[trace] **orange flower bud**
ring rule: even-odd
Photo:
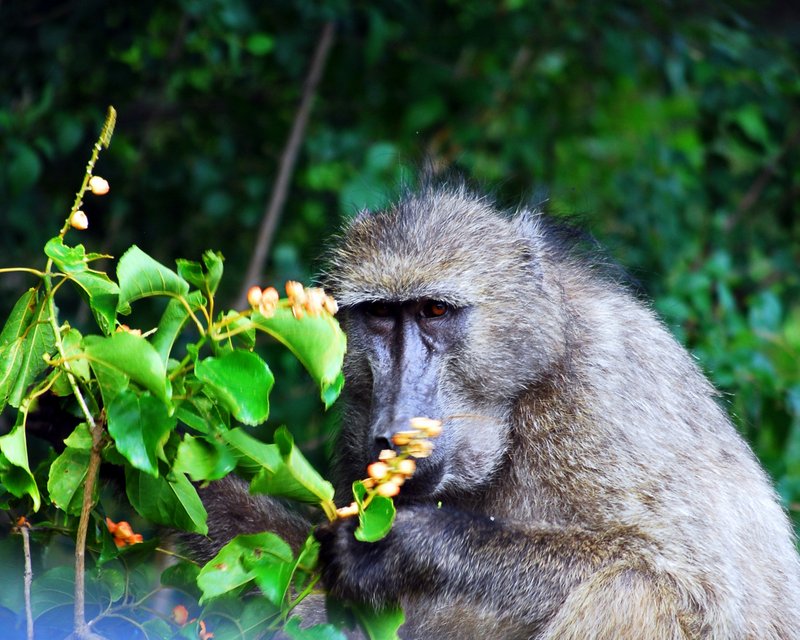
[[[384,497],[393,497],[399,494],[400,488],[396,483],[391,482],[380,485],[376,489],[376,493]]]
[[[273,287],[266,287],[262,292],[262,299],[267,301],[267,302],[276,304],[279,300],[279,294],[277,290]]]
[[[385,461],[393,459],[397,457],[397,455],[395,451],[391,449],[385,449],[380,452],[378,457],[380,461]]]
[[[99,176],[92,176],[89,181],[89,188],[93,194],[98,195],[106,195],[109,191],[109,183],[103,178]]]
[[[395,445],[400,446],[404,446],[408,445],[411,441],[417,434],[415,432],[405,431],[401,431],[396,433],[392,437],[392,441]]]
[[[340,518],[344,518],[353,516],[358,515],[358,507],[356,503],[352,502],[351,504],[345,507],[338,508],[336,511],[337,514]]]
[[[176,605],[172,611],[172,618],[176,624],[180,626],[184,626],[188,621],[189,617],[189,613],[186,607],[182,605]]]
[[[84,211],[80,210],[76,210],[72,215],[70,219],[70,225],[74,228],[78,230],[84,230],[88,228],[88,219]]]
[[[441,432],[441,427],[442,423],[441,420],[437,420],[424,417],[415,417],[410,420],[410,424],[413,429],[423,432],[428,437],[437,437]]]
[[[389,469],[387,465],[383,462],[374,462],[367,467],[367,472],[370,477],[376,480],[380,480],[387,476]]]
[[[338,305],[336,301],[333,297],[326,295],[325,299],[323,304],[324,308],[329,314],[334,315],[338,312]]]
[[[404,476],[409,477],[413,475],[416,469],[416,462],[412,459],[405,459],[397,462],[397,472],[404,475]]]
[[[251,307],[257,307],[261,301],[263,296],[261,288],[257,286],[253,286],[248,290],[247,295],[247,300]]]
[[[301,304],[305,302],[306,298],[306,292],[302,284],[296,281],[287,281],[285,287],[287,295],[294,303]]]

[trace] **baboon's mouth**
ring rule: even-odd
[[[410,499],[416,499],[434,494],[440,485],[445,470],[442,462],[434,462],[429,459],[419,460],[417,469],[413,476],[404,483],[399,494],[398,499],[402,501],[407,498]]]

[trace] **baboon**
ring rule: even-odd
[[[317,528],[325,587],[338,598],[375,604],[400,603],[406,611],[403,638],[649,639],[800,639],[800,568],[791,526],[763,470],[720,406],[714,388],[649,307],[571,246],[544,216],[528,209],[506,214],[464,186],[424,187],[383,212],[359,214],[345,229],[329,255],[323,281],[338,299],[348,342],[343,414],[336,464],[340,501],[350,502],[350,486],[414,415],[442,419],[443,432],[397,500],[398,512],[392,532],[379,543],[362,543],[353,538],[353,518]],[[206,555],[235,532],[213,529],[234,524],[247,531],[275,529],[296,546],[312,527],[267,498],[248,496],[232,480],[205,490],[212,532]]]

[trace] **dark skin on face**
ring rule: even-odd
[[[447,355],[462,336],[468,309],[454,307],[443,301],[431,299],[407,301],[371,301],[356,306],[348,312],[350,335],[357,335],[360,343],[366,347],[373,382],[372,389],[369,442],[364,442],[364,452],[369,454],[369,460],[376,460],[381,450],[394,448],[392,434],[409,429],[409,419],[416,417],[442,418],[439,400],[438,382],[447,363]],[[401,492],[401,501],[430,494],[434,491],[444,472],[443,445],[437,455],[435,445],[432,457],[418,460],[417,471]]]

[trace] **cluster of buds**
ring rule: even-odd
[[[279,297],[278,291],[272,286],[262,290],[259,286],[253,286],[248,291],[247,297],[248,303],[262,315],[267,318],[273,316],[278,305]]]
[[[431,454],[433,446],[429,439],[439,436],[443,428],[441,421],[422,417],[410,419],[410,429],[395,433],[392,440],[399,450],[385,449],[380,452],[378,461],[371,463],[367,468],[367,478],[361,481],[370,493],[390,498],[399,494],[400,488],[416,471],[416,461],[412,458],[424,458]],[[342,517],[358,515],[358,505],[354,502],[347,506],[337,509],[337,516]]]
[[[124,547],[143,542],[143,535],[134,533],[130,524],[126,521],[121,521],[115,524],[110,518],[106,517],[106,524],[109,531],[113,536],[114,542],[118,549]]]
[[[338,310],[338,306],[335,300],[330,296],[321,288],[304,288],[301,283],[294,281],[288,281],[285,286],[293,314],[295,318],[300,319],[306,313],[312,316],[316,316],[325,311],[332,315],[336,314]]]
[[[294,318],[301,319],[306,313],[315,317],[324,311],[332,315],[336,314],[338,307],[336,301],[321,288],[304,288],[301,283],[294,281],[288,281],[285,286],[288,299]],[[259,286],[253,286],[248,291],[247,297],[248,303],[262,315],[268,318],[273,315],[278,306],[279,298],[278,292],[273,286],[262,290]]]

